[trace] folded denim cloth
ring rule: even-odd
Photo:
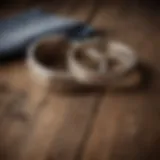
[[[26,47],[36,39],[42,36],[49,34],[64,34],[70,38],[73,39],[82,39],[90,36],[94,34],[94,30],[92,27],[77,20],[70,19],[62,17],[59,17],[58,15],[47,13],[40,9],[35,8],[10,18],[6,19],[0,20],[0,60],[18,57],[21,56],[25,56],[25,51]]]

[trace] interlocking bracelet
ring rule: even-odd
[[[88,48],[83,49],[84,45],[77,45],[76,43],[76,47],[73,47],[69,50],[68,55],[68,64],[69,70],[74,78],[80,83],[84,84],[101,85],[107,85],[108,82],[114,80],[120,76],[122,76],[126,73],[133,69],[135,65],[136,66],[137,62],[137,58],[134,52],[131,48],[127,46],[122,43],[115,41],[111,41],[107,44],[108,46],[107,53],[102,53],[95,48],[89,46]],[[88,57],[94,64],[95,60],[97,63],[97,67],[92,67],[87,64],[84,64],[81,59],[85,55],[87,59]],[[115,61],[117,62],[112,62]],[[115,63],[117,64],[112,64]]]

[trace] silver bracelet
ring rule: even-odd
[[[129,47],[122,43],[115,41],[111,41],[107,43],[108,47],[107,52],[102,54],[92,47],[85,50],[85,54],[92,59],[97,59],[98,62],[101,67],[100,67],[96,70],[85,65],[81,63],[81,62],[78,58],[78,52],[82,47],[83,49],[83,43],[81,46],[80,44],[73,47],[69,50],[68,55],[68,64],[69,70],[74,78],[80,83],[90,85],[107,85],[110,81],[118,79],[118,77],[122,76],[126,73],[133,69],[136,65],[138,60],[134,51]],[[110,68],[109,62],[110,64],[111,59],[117,60],[118,64],[115,68]]]
[[[56,81],[57,82],[59,81],[64,82],[72,80],[72,78],[67,68],[65,70],[59,69],[53,68],[55,67],[50,68],[46,65],[42,63],[39,59],[40,55],[38,52],[38,48],[42,47],[41,48],[43,51],[43,46],[49,43],[49,42],[53,45],[58,45],[56,44],[62,41],[64,41],[67,43],[67,41],[63,36],[59,35],[51,35],[53,36],[49,36],[43,37],[36,41],[32,44],[29,47],[27,51],[27,65],[31,74],[31,76],[36,83],[47,86]],[[58,51],[53,50],[53,53],[51,53],[53,57],[60,53],[58,53]],[[66,51],[61,55],[65,57]],[[43,56],[47,56],[47,53],[42,53],[46,55]],[[61,46],[62,48],[65,46]],[[69,44],[65,44],[67,45]]]

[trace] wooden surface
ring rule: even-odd
[[[105,28],[113,31],[112,39],[120,40],[132,46],[136,51],[140,59],[151,71],[151,79],[149,85],[142,89],[132,90],[128,92],[123,91],[118,93],[106,91],[105,93],[96,92],[72,94],[57,94],[54,89],[50,90],[40,87],[31,80],[26,66],[24,61],[11,63],[0,67],[0,159],[5,160],[129,160],[156,160],[160,159],[160,100],[159,96],[160,92],[160,58],[159,54],[160,50],[160,29],[159,17],[151,13],[129,5],[115,4],[104,5],[101,1],[98,5],[91,0],[86,0],[85,4],[72,0],[55,5],[48,5],[46,9],[60,14],[66,16],[75,18],[86,21],[90,14],[94,14],[90,21],[92,25],[98,28]],[[1,15],[5,16],[18,11],[18,8],[5,10],[1,10]],[[96,9],[93,7],[96,4]]]

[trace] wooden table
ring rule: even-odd
[[[79,19],[84,21],[93,13],[91,20],[92,25],[99,28],[107,28],[114,31],[112,37],[132,46],[136,51],[141,61],[151,69],[151,75],[150,85],[142,89],[132,90],[128,92],[123,91],[119,93],[106,91],[105,93],[93,92],[85,94],[57,94],[54,90],[48,90],[37,85],[30,79],[28,71],[24,61],[20,62],[14,62],[0,67],[0,159],[3,160],[156,160],[160,159],[160,101],[160,47],[160,24],[158,21],[159,16],[154,15],[144,10],[140,10],[135,6],[126,6],[122,4],[115,5],[115,4],[106,5],[102,3],[98,4],[95,10],[92,10],[94,6],[92,0],[87,0],[83,3],[71,0],[55,6],[53,5],[48,6],[47,9],[65,16]],[[0,11],[4,15],[11,13],[11,9]],[[18,8],[13,9],[13,11],[18,11]]]

